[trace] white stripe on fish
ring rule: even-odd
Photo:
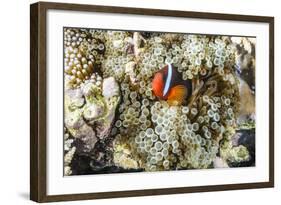
[[[172,65],[170,64],[168,64],[168,73],[164,89],[163,94],[164,97],[168,92],[171,84],[172,74]]]

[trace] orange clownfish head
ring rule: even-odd
[[[161,99],[164,99],[163,93],[164,87],[164,83],[163,74],[161,72],[157,72],[159,73],[156,73],[153,79],[152,84],[152,88],[154,95]]]

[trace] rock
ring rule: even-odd
[[[67,105],[69,109],[73,109],[81,107],[84,105],[85,101],[83,97],[83,93],[82,93],[81,89],[69,89],[65,91],[65,97],[66,99],[64,100],[69,100],[68,104],[65,105]]]
[[[230,164],[230,166],[235,167],[242,167],[255,166],[255,130],[254,128],[252,129],[238,130],[233,140],[233,142],[237,147],[242,146],[246,148],[248,152],[249,158],[249,159],[245,161],[235,162]]]
[[[94,84],[92,83],[88,83],[84,85],[82,89],[83,94],[84,96],[88,96],[92,94],[93,94],[93,90]]]
[[[96,124],[97,135],[99,139],[103,139],[109,136],[111,129],[111,123],[107,123],[103,120],[99,120],[101,121],[97,121]]]
[[[251,158],[250,157],[248,150],[245,146],[241,145],[240,145],[236,147],[233,147],[232,152],[233,154],[232,155],[234,158],[234,160],[232,161],[237,162],[242,162],[247,161]]]
[[[76,154],[73,159],[71,164],[71,168],[72,172],[71,175],[80,175],[91,174],[92,172],[92,170],[90,166],[91,161],[91,157],[87,155],[81,154],[82,155]]]
[[[82,110],[78,109],[79,110],[75,110],[72,112],[65,112],[65,118],[64,123],[65,121],[65,126],[69,129],[79,129],[84,123],[84,121],[82,117]]]
[[[231,139],[232,145],[233,146],[238,146],[239,145],[239,141],[238,143],[240,136],[241,138],[241,135],[243,134],[239,133],[236,132]]]
[[[129,62],[126,65],[125,69],[125,73],[129,76],[131,84],[134,85],[136,85],[137,81],[136,72],[135,74],[136,63],[133,61]]]
[[[95,133],[93,129],[88,125],[87,124],[83,118],[83,108],[88,105],[86,104],[85,106],[85,102],[81,89],[75,89],[71,90],[67,90],[65,93],[65,126],[70,134],[77,140],[78,139],[84,142],[83,146],[79,148],[78,152],[89,152],[94,148],[96,141],[97,143],[97,138]]]
[[[134,52],[136,59],[139,59],[141,53],[143,53],[144,49],[143,47],[146,42],[146,41],[142,36],[140,33],[141,32],[134,32],[133,34],[133,38]]]
[[[255,52],[256,38],[235,37],[232,37],[231,40],[233,44],[236,48],[237,49],[235,57],[236,64],[237,70],[237,75],[245,81],[249,86],[253,93],[255,93],[255,67],[256,62],[255,57]]]
[[[243,145],[247,147],[248,148],[250,152],[255,152],[255,129],[250,129],[252,130],[239,130],[240,136],[238,142],[239,145]]]
[[[255,114],[255,96],[252,92],[249,86],[243,79],[239,78],[239,88],[240,102],[242,106],[240,106],[239,113],[239,122],[244,121],[242,120],[248,116]]]
[[[94,123],[96,132],[99,139],[103,139],[109,136],[115,116],[116,109],[119,104],[120,100],[120,95],[119,86],[115,79],[112,77],[110,77],[103,80],[103,85],[102,92],[106,109],[102,118],[97,119]]]
[[[134,73],[134,71],[136,64],[134,61],[131,61],[127,63],[125,68],[125,72],[128,74]]]
[[[216,168],[228,168],[229,167],[226,161],[225,161],[220,157],[216,157],[213,163],[215,169]]]
[[[139,166],[137,160],[136,160],[131,157],[132,155],[131,151],[127,145],[128,144],[123,143],[119,143],[119,144],[115,146],[114,153],[114,158],[113,156],[114,164],[121,167],[122,167],[126,169],[139,169]]]
[[[95,145],[98,140],[94,131],[92,127],[91,127],[85,123],[85,124],[78,129],[76,130],[69,130],[71,134],[72,134],[74,138],[78,138],[79,139],[83,142],[83,146],[80,146],[79,150],[78,151],[79,153],[83,152],[89,152],[93,149]]]
[[[95,96],[100,95],[101,89],[101,85],[100,87],[101,83],[99,78],[100,78],[98,75],[97,79],[98,79],[95,83],[91,82],[86,83],[81,87],[83,95],[86,97],[97,97]]]
[[[96,104],[94,103],[89,105],[87,104],[84,108],[83,115],[85,119],[89,120],[93,120],[98,118],[102,116],[104,113],[104,106],[100,104]]]
[[[102,94],[105,98],[109,98],[115,96],[119,96],[120,91],[119,90],[119,86],[115,79],[112,77],[110,77],[103,80],[102,90]]]
[[[95,163],[96,167],[103,168],[112,165],[104,162],[113,161],[109,159],[112,154],[110,147],[113,138],[109,137],[111,132],[112,126],[114,122],[116,109],[119,104],[121,98],[120,96],[119,85],[113,77],[110,77],[103,80],[101,78],[102,84],[101,86],[91,82],[80,85],[82,86],[78,89],[67,90],[65,93],[65,126],[69,134],[74,138],[71,146],[75,147],[74,162],[70,162],[69,158],[65,159],[65,161],[73,170],[66,168],[65,172],[67,175],[72,174],[81,174],[84,172],[90,173],[92,169],[89,162]],[[87,161],[87,166],[81,165],[82,161],[76,161],[79,159],[83,159]],[[101,144],[109,149],[100,149]],[[84,168],[81,170],[76,169],[80,166]],[[67,149],[71,151],[71,148]]]
[[[65,125],[74,138],[78,138],[82,140],[84,144],[80,151],[85,152],[90,152],[93,148],[98,139],[103,139],[109,136],[111,129],[115,116],[115,111],[119,103],[120,99],[119,85],[112,76],[103,80],[103,87],[101,91],[96,85],[90,83],[86,83],[81,89],[69,90],[65,95]],[[85,96],[86,102],[84,99]]]
[[[96,132],[99,139],[103,139],[109,136],[115,118],[115,114],[117,106],[118,106],[120,101],[120,97],[115,97],[117,98],[112,98],[107,101],[106,100],[107,106],[107,108],[105,116],[103,118],[99,119],[95,122],[96,128]]]
[[[65,99],[64,104],[65,118],[64,122],[66,127],[69,129],[79,129],[84,123],[84,121],[82,115],[82,111],[81,107],[84,105],[85,101],[83,97],[83,95],[80,89],[74,89],[72,90],[70,89],[65,91]]]
[[[255,152],[252,152],[250,146],[247,146],[247,143],[244,143],[242,139],[244,139],[244,137],[249,138],[244,135],[251,135],[255,136],[254,132],[254,128],[253,130],[248,130],[245,132],[241,132],[241,130],[234,130],[228,134],[227,135],[221,145],[220,150],[219,156],[225,161],[227,162],[229,167],[243,167],[254,166],[255,156]],[[252,139],[255,140],[255,137]]]
[[[138,169],[139,167],[137,162],[131,158],[127,157],[123,155],[119,157],[118,161],[115,161],[116,165],[117,165],[124,168],[125,169]]]

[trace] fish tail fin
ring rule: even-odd
[[[168,100],[167,100],[170,105],[179,105],[181,104],[186,100],[188,92],[187,88],[183,85],[178,85],[174,87],[173,87],[169,93],[168,98]]]

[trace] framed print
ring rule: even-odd
[[[30,148],[30,199],[39,202],[44,202],[138,196],[274,187],[274,21],[273,17],[132,8],[39,2],[31,5],[30,26],[30,68],[31,84],[30,117],[31,121]]]

